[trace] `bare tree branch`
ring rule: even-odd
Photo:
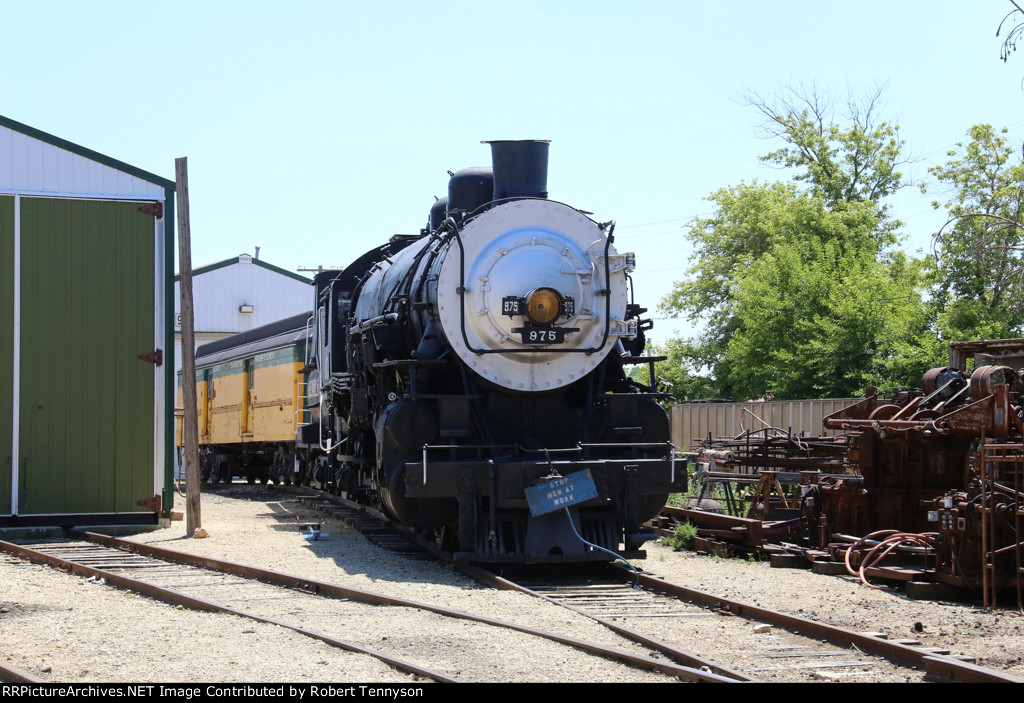
[[[1003,62],[1007,61],[1010,54],[1016,50],[1016,43],[1024,32],[1024,23],[1019,23],[1012,27],[1008,33],[1002,44],[1000,57]],[[1005,23],[1020,12],[1023,17],[1024,12],[1015,0],[1009,0],[1016,7],[1002,19],[998,27],[996,35],[998,37],[1002,31]]]

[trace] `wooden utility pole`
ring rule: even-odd
[[[198,434],[193,301],[187,166],[187,157],[176,158],[176,183],[179,247],[181,328],[182,336],[182,366],[184,458],[186,470],[186,533],[191,538],[201,526],[199,457],[198,452]]]

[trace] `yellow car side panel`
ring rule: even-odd
[[[304,360],[297,358],[298,352],[295,347],[260,353],[246,359],[237,359],[197,369],[197,405],[200,446],[229,444],[294,442],[296,429],[296,407]],[[181,423],[179,419],[177,437],[178,446],[182,445]],[[180,385],[178,391],[178,406],[183,405]]]

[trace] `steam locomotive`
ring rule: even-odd
[[[684,489],[685,470],[677,474],[668,421],[655,389],[629,377],[627,367],[654,361],[644,355],[645,310],[629,299],[634,258],[613,248],[614,223],[599,224],[582,211],[546,198],[548,141],[490,141],[493,167],[464,169],[450,176],[447,195],[432,207],[427,225],[418,235],[397,235],[340,270],[315,275],[315,305],[303,335],[294,323],[200,352],[196,367],[218,385],[217,402],[229,403],[228,389],[236,386],[255,409],[265,406],[264,397],[283,397],[270,414],[278,425],[291,416],[287,390],[273,388],[269,369],[276,369],[276,379],[293,378],[297,421],[291,446],[268,433],[259,445],[258,412],[242,413],[249,429],[237,442],[204,447],[210,476],[252,473],[262,464],[274,479],[313,483],[359,502],[377,505],[400,522],[429,533],[460,559],[491,562],[607,561],[609,553],[635,555],[649,537],[641,526],[660,511],[670,492]],[[550,507],[531,503],[529,490],[557,485],[565,488]],[[223,414],[214,407],[208,437],[213,437]],[[204,371],[201,359],[226,368]],[[240,355],[260,353],[248,366]]]

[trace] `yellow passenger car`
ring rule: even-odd
[[[197,413],[201,469],[204,480],[229,481],[235,476],[245,476],[250,483],[264,480],[290,483],[295,477],[295,442],[305,381],[305,360],[306,328],[310,313],[304,313],[201,346],[196,357]],[[179,419],[177,446],[183,446],[183,431]],[[178,406],[182,406],[181,374],[178,375]]]

